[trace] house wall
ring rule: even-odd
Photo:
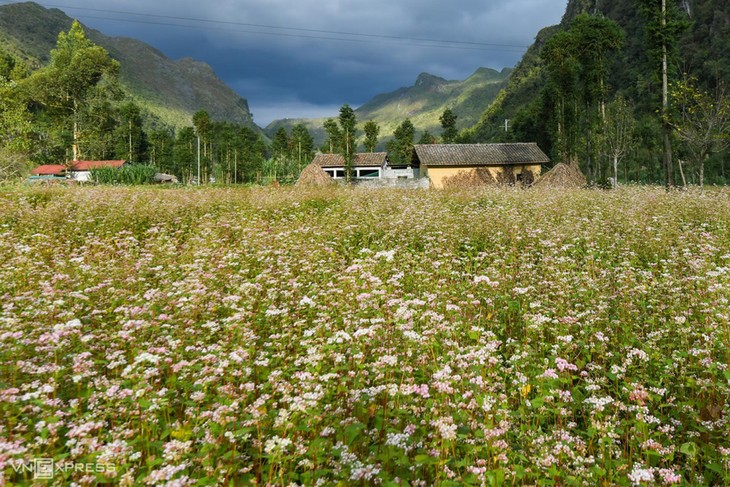
[[[84,182],[89,181],[91,180],[91,176],[90,171],[72,171],[71,173],[71,177],[77,181]]]
[[[478,181],[480,177],[478,173],[478,169],[487,170],[496,181],[502,170],[503,166],[477,167],[430,167],[422,166],[422,172],[430,179],[432,187],[438,189],[443,189],[446,178],[454,178],[460,180]],[[512,169],[515,176],[529,169],[536,178],[541,173],[541,165],[513,165]]]
[[[419,176],[419,168],[400,168],[396,169],[388,167],[386,167],[382,174],[383,179],[396,179],[404,177],[408,179],[417,179]]]

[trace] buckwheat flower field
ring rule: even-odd
[[[727,485],[730,481],[730,304],[730,191],[672,192],[649,188],[624,188],[613,191],[492,189],[482,192],[237,189],[16,188],[0,190],[0,485],[483,485]],[[39,458],[54,462],[46,481],[31,467]]]

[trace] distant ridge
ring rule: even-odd
[[[441,131],[439,118],[445,109],[449,108],[458,116],[457,127],[462,128],[470,127],[479,121],[481,115],[494,99],[501,89],[505,87],[512,71],[509,67],[499,71],[488,68],[479,68],[464,81],[449,80],[427,73],[421,73],[412,86],[404,87],[389,93],[379,94],[355,110],[358,121],[362,124],[372,119],[381,126],[380,138],[384,139],[392,135],[395,129],[408,117],[419,132],[427,131],[438,135]],[[289,129],[298,123],[304,123],[310,131],[318,145],[324,141],[323,119],[290,119],[274,121],[264,129],[270,137],[282,126]]]
[[[121,37],[109,37],[100,32],[83,26],[90,40],[106,49],[112,57],[121,63],[120,81],[124,89],[144,110],[163,123],[176,127],[190,126],[194,112],[202,109],[207,111],[213,120],[231,122],[256,128],[246,100],[236,93],[215,75],[211,67],[205,63],[188,58],[173,61],[158,50],[138,40]],[[33,68],[38,68],[49,62],[49,53],[55,47],[58,34],[69,29],[74,20],[59,9],[47,9],[33,2],[26,2],[0,6],[0,45],[29,64]]]

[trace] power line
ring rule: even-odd
[[[442,39],[437,39],[386,35],[341,31],[334,31],[249,23],[176,16],[150,14],[104,9],[47,4],[46,6],[54,8],[95,12],[118,15],[126,15],[167,20],[201,23],[211,25],[241,27],[252,27],[260,29],[272,29],[286,32],[276,32],[256,31],[237,29],[226,29],[235,32],[283,37],[290,37],[323,40],[368,43],[377,43],[368,39],[374,39],[411,42],[408,45],[401,42],[397,44],[420,47],[471,50],[497,50],[509,52],[523,52],[528,47],[515,45]],[[186,28],[207,29],[203,26],[159,21],[124,19],[120,18],[83,15],[84,18],[142,24],[168,26]],[[326,35],[317,35],[288,33],[285,31]],[[413,44],[413,42],[424,43],[430,44]],[[349,37],[330,37],[332,36],[351,36]]]
[[[284,33],[235,29],[225,29],[232,32],[280,37],[298,38],[344,42],[372,44],[385,44],[406,46],[463,50],[486,51],[498,50],[505,52],[513,52],[518,53],[523,52],[523,50],[503,48],[475,47],[448,45],[386,42],[366,39],[346,38]],[[84,15],[78,18],[87,19],[104,20],[129,23],[150,25],[167,26],[192,29],[207,30],[207,27],[191,25],[149,21],[114,18]]]

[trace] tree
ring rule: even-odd
[[[51,61],[48,67],[38,70],[29,78],[26,85],[33,99],[50,111],[61,124],[69,124],[71,129],[72,153],[74,161],[82,157],[85,132],[92,124],[92,117],[86,117],[90,126],[85,126],[83,115],[90,96],[101,97],[117,100],[121,93],[118,86],[119,63],[112,59],[106,50],[87,39],[79,22],[75,20],[68,33],[61,32],[58,37],[56,48],[51,51]]]
[[[730,147],[730,101],[722,86],[718,87],[714,96],[698,88],[696,78],[687,78],[672,85],[671,96],[679,112],[679,119],[675,126],[677,133],[692,161],[699,169],[699,186],[704,187],[704,167],[706,159],[714,153],[720,152]],[[686,187],[686,179],[682,182]]]
[[[453,143],[458,135],[458,131],[456,128],[456,122],[458,117],[447,107],[442,114],[439,119],[441,126],[443,130],[442,135],[442,142],[445,144],[449,144]]]
[[[554,100],[557,126],[556,128],[557,140],[556,144],[559,156],[564,162],[577,162],[577,110],[578,106],[577,95],[577,90],[579,66],[574,51],[575,42],[573,33],[566,31],[556,33],[547,41],[541,52],[541,57],[545,63],[548,81],[545,90],[547,94],[546,99]]]
[[[348,104],[344,104],[340,109],[338,120],[339,122],[342,143],[340,148],[344,161],[345,179],[348,183],[352,180],[353,166],[353,162],[356,149],[356,137],[357,131],[356,126],[357,122],[355,114],[353,110]]]
[[[208,148],[210,142],[211,128],[211,120],[207,111],[201,109],[194,113],[192,119],[195,134],[197,138],[197,152],[196,156],[198,167],[198,175],[199,179],[197,184],[202,184],[203,181],[209,181],[211,171],[211,167]],[[202,148],[202,156],[200,152]]]
[[[606,107],[602,133],[603,137],[603,141],[607,152],[613,163],[613,170],[614,184],[618,186],[618,165],[624,158],[634,145],[636,140],[636,123],[633,115],[633,111],[627,100],[623,96],[619,96]]]
[[[674,185],[672,156],[671,135],[672,130],[670,116],[669,79],[672,60],[677,58],[680,35],[688,26],[676,2],[664,0],[639,0],[640,11],[645,21],[645,27],[647,35],[650,58],[656,61],[656,70],[661,80],[661,112],[663,147],[663,165],[665,180],[665,186],[668,188]]]
[[[585,154],[588,160],[588,171],[593,169],[594,138],[593,133],[604,115],[605,100],[607,95],[607,84],[609,57],[620,48],[623,42],[623,33],[616,23],[604,17],[581,14],[572,21],[568,30],[557,33],[547,41],[541,53],[548,75],[548,98],[556,99],[558,146],[561,158],[572,163],[577,162],[580,142],[585,141]]]
[[[436,142],[436,137],[432,135],[429,131],[424,131],[419,139],[418,144],[425,145],[431,144],[435,144]]]
[[[297,172],[300,172],[303,166],[311,161],[314,156],[314,142],[312,137],[305,125],[303,123],[299,123],[292,128],[291,137],[291,143],[293,154],[297,161]]]
[[[197,138],[193,127],[185,127],[177,132],[173,154],[176,167],[176,174],[182,177],[182,180],[187,183],[197,179],[196,163],[197,157]]]
[[[127,102],[119,108],[120,123],[117,129],[116,152],[118,157],[122,156],[131,162],[140,162],[147,159],[147,148],[148,150],[147,136],[142,127],[143,121],[140,108],[134,102]]]
[[[394,138],[387,143],[387,148],[392,157],[392,161],[394,165],[405,165],[409,163],[412,156],[413,146],[413,142],[415,135],[415,128],[410,120],[406,119],[398,126],[394,132]]]
[[[366,122],[364,126],[365,138],[364,144],[367,152],[375,152],[378,142],[378,137],[380,132],[380,128],[378,124],[371,120]]]
[[[161,172],[175,174],[182,179],[182,174],[178,172],[173,163],[174,159],[173,154],[175,144],[172,130],[164,128],[159,128],[150,132],[149,139],[149,163]]]
[[[339,152],[342,142],[342,134],[336,121],[330,118],[324,122],[323,126],[327,134],[327,139],[325,143],[322,147],[322,152],[331,154]]]
[[[22,70],[18,69],[19,62],[13,57],[1,52],[0,57],[0,181],[17,179],[26,175],[29,170],[28,157],[32,149],[34,133],[32,115],[28,110],[26,102],[19,93],[14,78]]]

